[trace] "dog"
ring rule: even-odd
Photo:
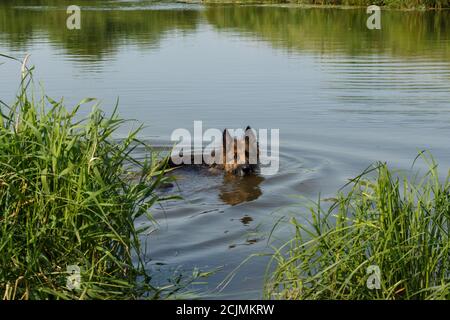
[[[232,137],[228,129],[224,129],[222,136],[222,144],[220,148],[212,151],[210,155],[216,161],[206,163],[202,156],[202,165],[207,165],[212,169],[225,171],[225,173],[239,176],[243,176],[257,173],[259,169],[260,155],[259,145],[255,131],[248,125],[244,132],[244,136],[238,137]],[[170,156],[168,163],[169,168],[179,167],[186,164],[175,164]],[[194,163],[194,159],[195,155],[192,154],[190,164]],[[217,156],[217,150],[221,153]],[[181,158],[184,155],[180,154]]]

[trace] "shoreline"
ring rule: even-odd
[[[259,0],[254,1],[238,0],[176,0],[177,3],[192,4],[211,6],[229,5],[244,6],[272,7],[291,8],[314,9],[338,9],[342,10],[361,9],[367,8],[367,5],[348,5],[342,4],[338,5],[334,4],[310,4],[293,1],[283,2]],[[385,5],[379,7],[384,10],[397,11],[450,11],[450,7],[427,7],[421,6],[403,7]]]

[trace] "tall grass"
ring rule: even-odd
[[[277,250],[272,260],[272,265],[276,269],[268,276],[265,288],[265,298],[290,299],[450,299],[450,186],[448,178],[444,183],[439,181],[437,167],[432,159],[426,158],[430,166],[428,173],[421,178],[409,180],[405,177],[394,175],[384,163],[376,167],[377,175],[376,179],[370,179],[367,172],[352,181],[352,189],[348,192],[339,194],[329,209],[324,209],[320,202],[310,211],[311,215],[310,225],[297,223],[296,218],[292,220],[296,233],[293,239]],[[379,266],[380,289],[367,287],[367,281],[373,284],[373,271],[367,269],[370,265]]]
[[[45,96],[37,101],[28,93],[32,75],[25,70],[24,77],[15,103],[10,106],[1,101],[0,133],[0,297],[4,299],[118,299],[147,297],[160,297],[172,288],[156,288],[151,285],[151,276],[145,269],[139,237],[145,228],[137,229],[133,223],[138,216],[147,215],[151,219],[149,209],[162,200],[155,192],[156,188],[167,179],[164,175],[154,153],[143,160],[135,159],[132,151],[138,146],[151,152],[148,146],[137,139],[138,130],[131,132],[124,140],[116,141],[113,135],[124,122],[114,112],[108,118],[96,105],[88,117],[82,121],[77,116],[80,106],[90,100],[84,101],[69,111],[61,101],[55,101]],[[81,270],[81,288],[72,290],[67,287],[68,265],[78,265]]]

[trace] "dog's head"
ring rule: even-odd
[[[226,128],[223,132],[222,159],[225,172],[241,176],[257,172],[259,161],[259,146],[255,131],[248,126],[244,132],[244,136],[238,137],[232,137],[230,133]]]

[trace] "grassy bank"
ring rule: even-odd
[[[355,6],[359,7],[363,6],[376,5],[390,8],[413,9],[442,9],[450,7],[450,0],[201,0],[198,2],[209,3],[225,3],[248,4],[293,4],[319,6]]]
[[[77,113],[82,103],[67,111],[63,103],[45,97],[37,102],[29,93],[28,89],[32,79],[26,71],[15,103],[9,106],[1,101],[0,131],[0,298],[5,299],[45,299],[49,298],[86,299],[136,298],[145,293],[148,297],[160,297],[165,294],[164,290],[151,286],[151,275],[146,272],[138,236],[146,229],[135,229],[134,220],[141,215],[149,215],[148,209],[162,200],[155,193],[155,189],[166,180],[153,158],[138,160],[131,155],[134,147],[150,148],[137,139],[138,130],[130,133],[127,138],[118,142],[112,137],[122,122],[115,113],[108,118],[95,106],[87,119],[80,120]],[[67,267],[71,265],[79,266],[81,273],[81,288],[72,290],[67,286],[68,274]]]
[[[395,177],[386,165],[382,164],[377,167],[377,175],[375,179],[371,179],[365,174],[352,181],[352,189],[344,194],[339,194],[329,209],[324,210],[320,203],[308,213],[312,215],[310,225],[300,224],[294,218],[292,222],[296,230],[295,237],[278,250],[272,260],[275,271],[268,276],[265,289],[265,298],[286,299],[450,299],[450,186],[448,178],[443,184],[439,180],[435,163],[430,161],[430,171],[422,178],[408,183],[408,179]],[[367,270],[370,265],[379,267],[379,289],[369,289],[367,282],[374,286],[373,270]]]

